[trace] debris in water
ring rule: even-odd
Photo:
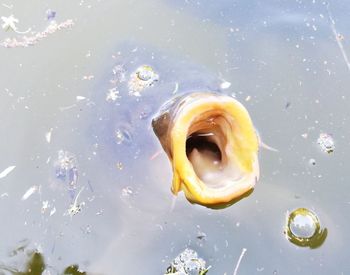
[[[116,166],[118,170],[122,170],[123,168],[123,163],[121,162],[117,162]]]
[[[222,90],[227,89],[231,86],[231,83],[227,81],[223,81],[220,85],[220,87]]]
[[[54,215],[56,211],[56,210],[55,206],[50,212],[50,216]]]
[[[56,12],[50,9],[49,8],[46,12],[46,16],[47,20],[53,20],[55,18],[56,14]]]
[[[12,15],[11,15],[8,17],[2,16],[1,19],[3,21],[2,28],[6,31],[12,30],[13,31],[19,34],[23,34],[29,32],[31,30],[30,28],[24,32],[22,32],[18,31],[16,24],[20,21]]]
[[[112,101],[116,101],[119,97],[120,99],[119,92],[116,88],[111,88],[113,89],[109,89],[107,94],[106,97],[106,101],[108,102]]]
[[[45,135],[45,138],[48,144],[49,143],[51,142],[51,138],[53,129],[52,127]]]
[[[67,214],[71,217],[72,217],[81,211],[83,207],[85,204],[85,202],[78,203],[78,200],[79,196],[84,189],[84,187],[82,187],[80,191],[78,193],[74,200],[73,204],[71,204],[67,211]]]
[[[122,189],[122,191],[121,196],[124,197],[129,197],[134,194],[133,193],[133,192],[131,187],[128,186]]]
[[[246,248],[243,248],[240,256],[236,265],[233,275],[237,275],[238,269],[240,265],[242,259],[247,250]]]
[[[177,92],[179,88],[179,84],[177,81],[175,84],[175,87],[172,93],[173,94],[177,93]]]
[[[131,144],[132,142],[132,137],[128,130],[124,129],[125,128],[120,128],[115,131],[115,134],[116,142],[118,145],[123,143],[127,144]]]
[[[7,197],[10,195],[6,192],[4,194],[3,192],[0,196],[0,198]]]
[[[167,270],[165,274],[182,275],[192,274],[195,275],[203,275],[207,273],[210,268],[210,266],[206,268],[206,266],[205,268],[206,263],[203,259],[199,258],[197,252],[191,249],[186,248],[186,249],[175,258],[167,269]]]
[[[288,101],[285,106],[285,109],[287,109],[291,106],[291,102]]]
[[[126,81],[126,75],[125,77],[126,71],[123,65],[119,64],[112,69],[113,77],[114,78],[109,81],[113,84],[116,85],[125,81]]]
[[[86,99],[86,97],[82,96],[76,96],[76,101],[78,102]]]
[[[42,202],[42,206],[41,211],[43,215],[49,207],[49,203],[47,200]]]
[[[151,66],[147,65],[143,65],[139,67],[138,67],[136,71],[135,72],[131,74],[129,82],[128,81],[129,94],[135,96],[141,96],[140,92],[141,92],[146,88],[152,86],[155,82],[159,80],[159,75],[155,73],[155,72]]]
[[[22,196],[21,200],[24,200],[22,201],[26,200],[39,189],[37,185],[36,187],[35,185],[31,187],[25,192],[26,193]]]
[[[59,30],[70,28],[74,25],[74,21],[70,19],[67,20],[59,24],[54,21],[50,21],[52,22],[47,26],[45,30],[41,32],[37,32],[32,36],[27,37],[26,35],[22,36],[22,40],[18,40],[15,38],[7,38],[4,40],[0,42],[0,46],[6,47],[7,48],[26,47],[34,45],[38,43],[38,42]],[[19,32],[17,31],[17,33],[21,33]],[[4,29],[4,24],[3,27]]]
[[[291,214],[287,213],[285,231],[286,236],[289,241],[299,246],[304,247],[316,248],[322,245],[325,240],[327,236],[327,228],[321,229],[319,220],[316,214],[309,210],[305,208],[299,208],[289,213]]]
[[[16,166],[9,166],[0,173],[0,179],[5,177],[11,172],[15,169]]]
[[[318,143],[322,151],[328,153],[328,154],[332,153],[335,149],[335,144],[333,138],[331,134],[323,133],[322,132],[317,140],[317,144]]]
[[[316,164],[316,160],[312,158],[309,160],[309,164],[313,166],[317,165]]]
[[[54,165],[55,169],[56,177],[67,183],[70,189],[75,189],[78,178],[78,173],[76,157],[71,153],[67,151],[60,150],[59,152],[58,150],[58,158]]]
[[[82,77],[82,80],[90,80],[94,79],[94,75],[86,75]]]

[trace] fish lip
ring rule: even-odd
[[[177,102],[174,100],[167,103],[170,108],[162,108],[162,112],[152,122],[153,128],[166,116],[166,120],[167,129],[161,129],[155,130],[156,134],[162,133],[164,136],[157,135],[172,164],[174,174],[172,188],[172,192],[175,194],[182,190],[189,201],[207,206],[230,202],[251,190],[259,177],[259,168],[257,156],[258,148],[258,143],[254,128],[247,111],[241,103],[228,96],[210,92],[203,92],[184,95],[179,97]],[[219,188],[212,188],[202,181],[195,171],[193,166],[186,153],[186,143],[189,136],[195,132],[192,127],[196,121],[200,121],[206,111],[208,115],[213,114],[231,119],[228,124],[230,129],[222,129],[222,136],[231,142],[230,148],[217,144],[222,155],[230,160],[235,158],[232,151],[237,155],[239,168],[242,172],[242,176],[240,180],[234,180],[229,184]],[[234,132],[232,127],[233,119],[235,122],[235,131],[242,131],[244,139]],[[228,135],[234,136],[235,142],[230,141],[234,137]]]

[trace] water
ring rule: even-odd
[[[187,248],[193,249],[211,267],[207,274],[232,274],[243,248],[247,249],[239,265],[238,274],[350,274],[348,248],[350,223],[346,216],[349,206],[348,181],[350,173],[346,167],[349,153],[349,67],[347,57],[350,36],[348,15],[350,7],[346,0],[332,1],[329,5],[322,1],[139,1],[110,1],[86,0],[72,2],[32,0],[21,3],[9,0],[0,4],[0,16],[18,18],[17,31],[44,32],[48,25],[47,10],[56,11],[54,19],[58,25],[72,19],[75,25],[35,40],[36,44],[25,48],[0,48],[1,63],[0,112],[1,118],[0,171],[12,166],[17,166],[5,177],[0,179],[0,258],[3,265],[24,270],[27,252],[36,249],[44,256],[48,273],[55,274],[74,264],[91,274],[163,274],[174,258]],[[252,194],[229,208],[214,210],[188,203],[182,196],[178,197],[172,211],[171,168],[164,153],[158,153],[161,148],[150,127],[151,115],[171,96],[187,90],[216,90],[234,96],[248,109],[255,125],[265,143],[278,149],[278,153],[260,150],[261,178]],[[323,245],[316,249],[301,248],[287,241],[283,233],[286,213],[303,206],[315,212],[329,233]],[[141,65],[151,66],[160,79],[137,96],[127,94],[127,80],[115,76],[115,66],[123,66],[126,79]],[[55,161],[60,150],[75,155],[78,177],[73,188],[56,176]],[[323,153],[316,141],[321,133],[331,134],[337,147],[332,154]],[[15,37],[19,40],[24,35],[0,30],[0,40]],[[82,206],[79,213],[68,215],[71,205]],[[26,200],[21,199],[31,187],[36,190]],[[198,225],[206,237],[198,243]],[[124,139],[119,145],[116,139],[118,128]],[[308,165],[311,157],[318,165]],[[111,90],[115,93],[106,100]]]

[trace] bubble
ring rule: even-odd
[[[332,153],[335,149],[335,144],[333,138],[331,134],[323,133],[322,132],[319,136],[318,140],[317,138],[317,143],[318,143],[322,151],[328,153],[328,154]]]
[[[309,160],[309,165],[314,166],[316,165],[316,160],[312,158]]]
[[[153,67],[147,66],[149,65],[145,65],[140,67],[139,67],[136,72],[137,77],[141,80],[144,81],[148,81],[155,77],[156,74],[152,68]]]
[[[135,72],[131,74],[129,82],[128,81],[129,94],[135,96],[141,96],[141,92],[146,88],[152,86],[155,82],[159,80],[159,75],[155,72],[151,66],[147,65],[143,65],[139,67],[138,67]]]
[[[322,245],[326,238],[327,234],[327,229],[321,229],[320,223],[318,218],[316,214],[309,210],[305,208],[298,208],[290,213],[287,217],[287,221],[285,231],[286,236],[289,241],[299,246],[304,247],[316,248]]]

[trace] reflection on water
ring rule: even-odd
[[[21,258],[13,264],[7,262],[8,253],[20,240],[29,239],[33,251],[40,251],[47,267],[53,267],[53,274],[59,273],[74,262],[88,272],[100,274],[138,274],[140,265],[149,274],[162,274],[176,256],[187,248],[192,249],[211,267],[207,274],[232,274],[242,250],[247,248],[237,274],[350,274],[348,249],[350,222],[346,215],[350,200],[348,189],[350,174],[347,164],[350,153],[349,141],[349,73],[347,55],[349,48],[349,2],[341,0],[328,3],[321,1],[238,1],[181,0],[171,1],[149,0],[112,1],[86,0],[76,2],[32,0],[19,3],[9,0],[0,4],[0,16],[18,18],[14,29],[0,29],[1,82],[0,86],[0,171],[6,171],[0,179],[0,260],[16,272],[23,270],[28,259]],[[263,141],[279,150],[278,154],[260,150],[261,178],[251,195],[228,208],[214,210],[190,204],[181,196],[177,198],[173,208],[170,188],[172,172],[168,162],[152,132],[150,121],[160,106],[171,97],[185,91],[217,91],[237,98],[248,110]],[[328,232],[326,241],[316,249],[300,248],[287,241],[283,233],[286,211],[303,207],[314,211]],[[129,94],[128,84],[131,76],[143,65],[150,66],[159,79],[136,96]],[[62,177],[57,178],[57,154],[62,151],[74,156],[75,168],[59,170]],[[317,141],[322,133],[330,135],[336,147],[332,154],[323,153]],[[84,206],[74,215],[68,215],[68,210],[84,202]],[[198,228],[206,236],[198,243]],[[5,48],[6,44],[22,46]],[[148,71],[141,78],[149,78]]]

